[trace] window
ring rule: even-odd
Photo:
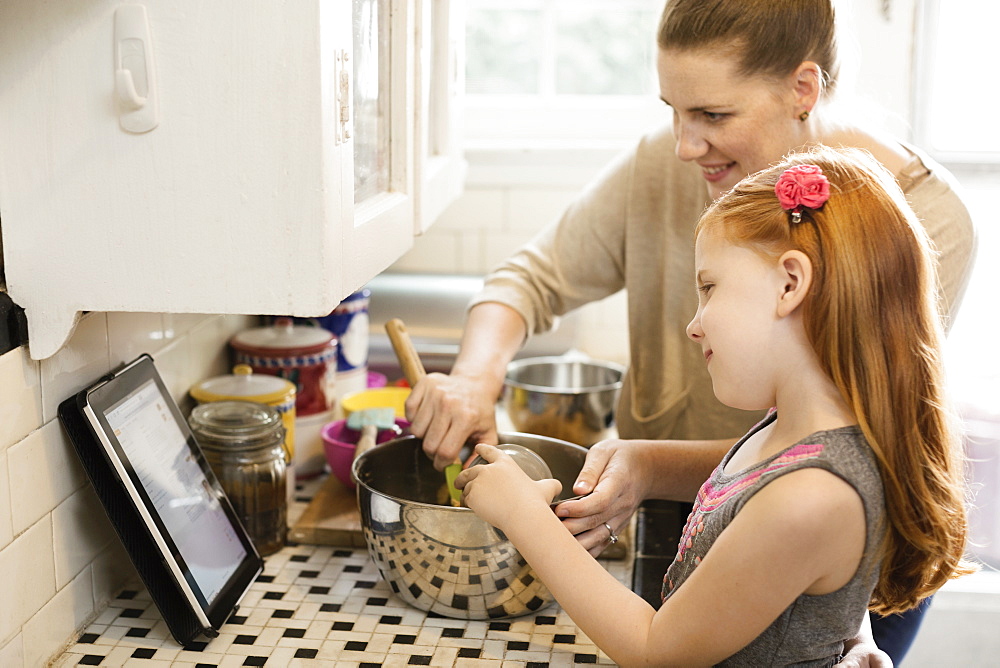
[[[466,11],[466,100],[465,137],[467,146],[487,146],[492,142],[551,145],[563,142],[613,143],[633,140],[647,128],[668,118],[658,97],[655,66],[655,31],[664,0],[468,0]]]
[[[949,380],[966,430],[970,479],[976,496],[970,516],[971,551],[989,565],[1000,568],[1000,351],[996,339],[1000,319],[995,304],[995,293],[1000,284],[1000,267],[994,258],[1000,256],[1000,230],[994,223],[997,202],[1000,197],[1000,126],[995,117],[1000,95],[994,75],[990,73],[995,28],[1000,18],[1000,5],[969,0],[928,0],[924,5],[919,40],[913,117],[917,143],[948,167],[961,182],[979,233],[978,259],[966,295],[947,342]]]
[[[923,146],[947,162],[1000,162],[1000,124],[995,116],[1000,96],[994,68],[996,28],[1000,23],[1000,4],[983,2],[979,0],[930,0],[924,3],[921,49],[917,49],[917,132]]]

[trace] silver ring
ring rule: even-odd
[[[612,528],[609,524],[605,522],[604,525],[609,531],[609,537],[608,539],[611,545],[616,544],[619,540],[619,536],[615,534],[614,530]]]

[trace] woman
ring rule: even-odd
[[[558,315],[627,288],[631,361],[615,418],[620,436],[628,441],[608,441],[592,448],[574,491],[592,495],[558,507],[568,529],[595,555],[608,543],[610,528],[618,531],[644,499],[691,500],[734,441],[762,416],[728,408],[715,399],[702,356],[686,342],[685,326],[698,305],[688,283],[693,272],[692,229],[705,207],[744,177],[777,161],[785,154],[815,143],[866,149],[893,173],[938,250],[941,306],[951,316],[958,308],[973,262],[976,233],[949,174],[914,148],[834,117],[831,101],[838,74],[833,6],[826,0],[669,0],[657,31],[660,95],[673,112],[673,124],[642,139],[635,148],[609,167],[556,222],[488,276],[483,292],[472,302],[458,359],[449,375],[431,374],[415,387],[407,404],[407,414],[439,469],[452,461],[467,439],[497,443],[494,409],[508,363],[531,334],[548,329]],[[898,662],[913,636],[911,623],[894,658]],[[668,470],[672,476],[642,476],[635,472]]]

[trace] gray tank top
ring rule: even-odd
[[[748,645],[719,664],[723,666],[832,666],[840,660],[846,640],[855,637],[879,576],[877,549],[882,536],[885,518],[884,494],[876,460],[859,427],[853,426],[816,433],[750,468],[728,475],[723,472],[726,464],[748,437],[773,421],[777,413],[771,413],[736,444],[702,487],[682,534],[677,554],[664,579],[662,596],[665,601],[683,583],[704,557],[717,538],[751,497],[766,485],[780,476],[803,468],[814,467],[830,471],[850,484],[862,497],[866,519],[866,549],[860,565],[853,578],[840,590],[819,596],[800,595],[773,623]]]

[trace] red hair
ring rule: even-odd
[[[697,233],[710,229],[730,241],[775,259],[788,250],[801,250],[813,264],[814,281],[802,305],[805,332],[824,369],[853,411],[879,463],[888,518],[882,549],[881,574],[869,607],[882,615],[910,609],[951,579],[976,569],[964,560],[967,526],[963,459],[957,424],[946,407],[941,351],[943,328],[936,300],[937,286],[932,245],[891,174],[863,150],[818,148],[784,158],[781,163],[744,179],[708,209],[698,224]],[[782,209],[774,192],[775,182],[787,168],[802,164],[818,165],[830,182],[830,199],[818,210],[804,209],[800,224],[791,224],[789,213]]]

